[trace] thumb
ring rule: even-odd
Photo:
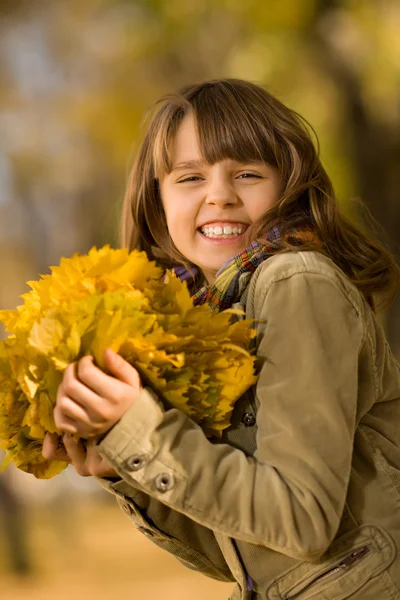
[[[135,368],[119,355],[110,348],[107,348],[104,354],[105,364],[110,373],[116,377],[119,380],[137,389],[141,389],[142,387],[139,373]]]

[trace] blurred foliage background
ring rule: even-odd
[[[382,226],[377,235],[399,254],[400,208],[398,193],[400,186],[400,3],[396,0],[123,0],[40,0],[2,0],[0,7],[0,279],[0,308],[14,308],[19,302],[19,295],[27,290],[26,281],[48,271],[48,266],[77,251],[85,252],[93,245],[118,244],[118,220],[127,172],[139,138],[144,112],[157,97],[186,83],[221,77],[238,77],[261,83],[310,121],[319,136],[322,160],[333,180],[343,209],[358,219],[353,201],[361,197]],[[10,470],[7,475],[0,475],[0,501],[6,515],[0,535],[0,545],[10,559],[1,562],[0,595],[4,599],[25,597],[17,574],[31,574],[30,597],[63,597],[54,574],[61,576],[64,593],[89,598],[103,598],[94,583],[103,563],[117,570],[122,597],[157,598],[161,592],[175,598],[222,597],[227,584],[214,583],[189,572],[141,539],[91,483],[79,484],[74,474],[44,483]],[[400,357],[400,301],[384,314],[384,323],[394,352]],[[79,562],[79,585],[67,574],[78,567],[72,547],[92,556],[85,571],[85,563]],[[110,535],[119,550],[90,562],[101,544],[106,544]],[[155,581],[152,561],[158,562],[160,577]],[[45,566],[50,551],[57,566]],[[92,515],[102,515],[101,531]],[[151,560],[145,568],[142,548]],[[130,569],[135,556],[141,569]],[[93,536],[85,549],[84,541],[91,530]],[[65,519],[72,524],[68,532],[65,528]],[[101,583],[104,594],[112,589]]]

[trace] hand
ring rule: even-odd
[[[77,443],[70,435],[66,434],[62,437],[63,445],[59,445],[60,437],[56,434],[46,433],[43,444],[42,455],[47,460],[58,460],[67,462],[73,465],[77,473],[82,476],[113,477],[119,477],[118,473],[113,469],[105,459],[101,457],[95,445],[97,441],[94,437],[85,444],[81,439]]]
[[[94,365],[93,356],[85,356],[76,363],[72,363],[66,368],[62,382],[58,389],[54,416],[56,427],[65,433],[76,434],[85,439],[102,436],[114,426],[133,403],[142,387],[139,374],[136,369],[111,349],[107,349],[105,353],[105,364],[112,376],[108,375]]]

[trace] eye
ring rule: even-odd
[[[202,178],[199,176],[190,176],[177,182],[178,183],[182,183],[196,181],[200,180]]]
[[[245,178],[243,179],[251,178],[255,178],[262,179],[262,176],[259,175],[251,172],[247,172],[239,174],[238,178]]]

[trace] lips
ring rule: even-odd
[[[199,229],[196,235],[200,236],[200,237],[205,244],[212,246],[228,246],[239,247],[238,245],[242,244],[245,239],[246,231],[244,231],[240,234],[235,235],[217,236],[209,236],[204,233]]]

